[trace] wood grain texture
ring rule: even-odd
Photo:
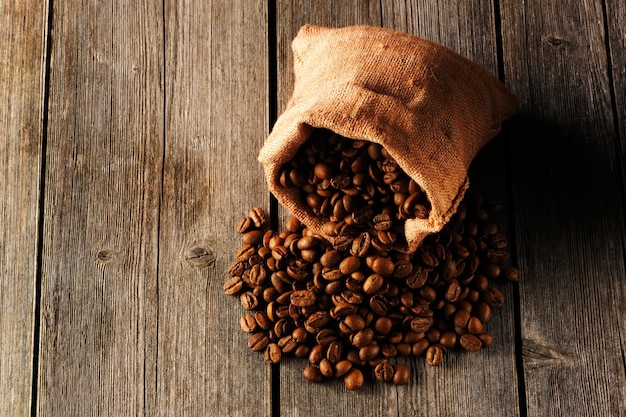
[[[626,171],[624,163],[626,160],[626,9],[622,1],[607,0],[605,9],[607,34],[606,32],[607,43],[610,49],[610,54],[609,56],[611,64],[610,70],[612,77],[612,90],[614,97],[614,111],[616,119],[616,130],[620,135],[621,153],[617,154],[621,162],[623,181],[626,185]]]
[[[40,366],[37,412],[42,416],[113,415],[142,415],[155,388],[157,297],[158,218],[163,156],[163,19],[161,3],[120,1],[116,3],[68,1],[54,3],[52,30],[49,123],[46,157],[44,237],[43,241]]]
[[[504,283],[497,285],[503,292],[506,300],[505,308],[495,311],[486,329],[493,334],[494,342],[490,348],[473,354],[455,350],[446,355],[444,363],[440,368],[429,367],[422,358],[412,359],[411,366],[415,375],[411,385],[398,388],[399,415],[442,416],[452,415],[513,416],[520,414],[515,359],[515,333],[514,300],[512,286]],[[480,64],[497,76],[497,54],[495,16],[493,5],[482,1],[457,2],[453,1],[410,1],[383,1],[383,25],[438,42]],[[487,199],[508,202],[506,178],[506,135],[501,135],[478,154],[471,167],[471,191],[481,191]],[[506,212],[500,214],[496,219],[504,233],[508,233],[508,207]]]
[[[41,162],[43,141],[45,59],[47,35],[47,1],[6,1],[0,8],[0,361],[0,415],[13,416],[30,416],[33,373],[34,318],[37,275],[38,231]]]
[[[524,280],[520,287],[521,328],[525,386],[528,416],[577,415],[617,416],[626,414],[625,374],[620,332],[624,311],[623,213],[620,204],[619,172],[615,152],[617,139],[612,111],[601,1],[584,1],[572,3],[565,9],[554,2],[538,1],[501,1],[504,66],[506,81],[522,98],[522,110],[511,129],[513,138],[511,148],[515,218],[519,259]]]
[[[160,256],[159,260],[157,396],[151,413],[165,416],[182,415],[215,415],[232,416],[271,415],[271,367],[264,362],[263,356],[248,350],[246,336],[239,328],[239,318],[244,312],[237,297],[225,296],[223,289],[227,269],[240,245],[236,229],[237,221],[255,205],[269,210],[269,197],[261,166],[255,158],[268,131],[268,93],[267,6],[263,1],[169,1],[165,2],[166,30],[166,139],[164,167],[163,204],[160,216]]]

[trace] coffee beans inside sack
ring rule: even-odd
[[[378,185],[386,180],[390,186],[403,188],[419,186],[420,201],[409,210],[421,209],[422,213],[405,213],[403,234],[407,251],[414,251],[429,234],[439,231],[451,219],[469,185],[467,171],[476,153],[500,131],[502,122],[512,115],[519,101],[501,82],[484,68],[441,45],[411,35],[382,28],[359,26],[333,29],[307,25],[302,28],[292,42],[294,77],[294,91],[285,109],[278,118],[259,153],[258,159],[263,165],[268,187],[280,204],[310,229],[333,243],[336,237],[326,233],[325,217],[312,212],[312,207],[324,212],[330,211],[329,201],[318,207],[324,201],[315,194],[341,190],[350,204],[350,192],[356,192],[354,183],[367,178],[368,159],[387,162],[373,174],[380,175],[373,184],[361,184],[370,195],[378,193],[371,201],[380,196]],[[346,173],[347,168],[321,162],[314,173],[320,181],[316,193],[305,189],[311,200],[302,200],[300,189],[286,186],[289,181],[301,186],[304,179],[286,172],[290,164],[301,163],[294,156],[321,129],[357,141],[350,149],[339,149],[339,154],[359,154],[351,168],[353,184],[346,185],[347,177],[335,174]],[[314,157],[319,143],[314,141],[307,157]],[[361,222],[368,216],[370,212],[354,215]],[[406,178],[393,178],[398,167]],[[367,147],[372,154],[359,151],[358,146]],[[378,155],[382,148],[386,155]]]

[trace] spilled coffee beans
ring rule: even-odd
[[[240,321],[241,329],[249,335],[248,345],[251,350],[263,353],[267,363],[276,364],[286,355],[309,359],[302,376],[309,382],[320,382],[332,378],[341,378],[349,390],[360,389],[366,380],[364,372],[370,372],[377,380],[403,385],[410,381],[410,368],[397,360],[402,357],[420,356],[431,366],[441,365],[448,350],[457,349],[473,352],[491,346],[493,336],[484,329],[494,310],[504,305],[504,294],[493,285],[501,277],[512,282],[520,281],[520,271],[509,265],[508,240],[490,216],[501,208],[499,204],[483,202],[482,197],[467,195],[448,224],[439,232],[428,236],[414,253],[406,253],[403,223],[410,218],[428,218],[431,206],[423,190],[401,170],[384,148],[376,144],[348,139],[324,130],[316,130],[310,139],[282,169],[279,183],[297,192],[313,214],[325,218],[324,233],[335,238],[333,243],[314,233],[295,218],[288,219],[284,232],[267,228],[267,216],[261,208],[255,207],[236,224],[242,245],[235,255],[224,284],[224,293],[238,297],[245,312]]]
[[[286,355],[309,359],[302,375],[307,381],[316,382],[340,377],[349,389],[360,389],[364,383],[364,372],[370,372],[378,381],[408,384],[411,370],[403,363],[395,363],[399,357],[422,356],[430,366],[440,366],[448,349],[459,349],[474,352],[492,345],[492,336],[484,329],[493,309],[503,306],[505,296],[494,285],[496,279],[520,280],[517,268],[494,262],[488,256],[495,242],[502,246],[502,238],[491,238],[498,233],[498,226],[488,216],[497,205],[484,204],[480,198],[467,198],[442,231],[427,238],[414,254],[378,248],[371,244],[371,231],[362,231],[341,248],[334,247],[322,238],[312,234],[293,217],[288,221],[286,230],[278,232],[266,228],[265,219],[257,222],[247,215],[238,223],[248,226],[239,229],[242,234],[242,245],[228,271],[224,287],[225,294],[239,296],[243,308],[248,311],[240,319],[241,329],[250,335],[248,344],[251,350],[263,352],[267,363],[276,364]],[[245,236],[254,231],[262,232],[262,238],[251,240]],[[250,211],[259,219],[266,218],[260,208]]]

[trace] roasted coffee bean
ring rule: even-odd
[[[327,311],[317,311],[308,317],[305,322],[305,328],[311,333],[317,333],[331,320],[330,315]]]
[[[504,304],[504,296],[502,292],[498,289],[494,287],[489,287],[483,292],[483,296],[484,300],[490,307],[497,308],[501,308]]]
[[[509,266],[506,270],[505,274],[507,279],[512,282],[519,282],[521,274],[517,268]]]
[[[393,375],[392,380],[394,384],[399,385],[405,385],[409,383],[410,377],[410,369],[406,364],[397,363],[393,371]]]
[[[469,311],[465,310],[458,310],[455,314],[453,320],[454,326],[462,329],[466,329],[471,316]]]
[[[286,353],[290,353],[292,352],[297,348],[298,344],[294,341],[292,336],[291,335],[288,335],[284,336],[278,340],[278,345],[282,351],[282,352]]]
[[[256,295],[251,291],[247,291],[243,293],[242,293],[240,297],[241,304],[245,310],[251,310],[255,309],[258,305],[258,299]]]
[[[337,334],[334,329],[327,328],[319,330],[315,337],[317,343],[321,345],[325,348],[338,338]]]
[[[355,256],[361,257],[365,257],[370,247],[371,243],[371,237],[370,233],[366,232],[362,232],[352,241],[351,254]]]
[[[424,354],[429,348],[429,344],[428,340],[424,338],[424,339],[418,341],[412,344],[405,343],[402,345],[405,345],[409,347],[409,352],[414,356],[420,356]],[[399,351],[400,353],[400,345],[397,346]],[[406,356],[410,353],[408,353],[402,356]],[[435,352],[431,352],[431,354],[433,353]]]
[[[425,332],[429,330],[433,323],[432,318],[424,317],[416,317],[411,320],[410,326],[411,324],[411,329],[416,332],[421,333]]]
[[[298,290],[292,292],[289,296],[290,301],[294,306],[301,307],[314,306],[317,298],[314,292],[307,290]]]
[[[347,329],[351,332],[357,332],[363,330],[365,327],[365,322],[363,318],[359,315],[355,314],[351,314],[346,316],[343,322]]]
[[[337,362],[334,367],[335,369],[334,373],[334,377],[339,378],[343,377],[345,375],[352,369],[353,365],[351,361],[347,360],[342,360],[338,362]]]
[[[324,358],[320,361],[319,368],[320,371],[323,376],[328,378],[332,376],[334,372],[332,364],[330,362],[327,358]]]
[[[224,286],[224,290],[225,294],[230,295],[236,295],[240,293],[243,289],[243,281],[241,277],[237,276],[233,277],[232,277],[225,281]]]
[[[363,284],[363,291],[367,294],[373,294],[377,292],[383,285],[385,281],[382,275],[375,273],[367,278]]]
[[[479,334],[483,332],[483,325],[479,318],[475,317],[471,317],[468,322],[467,329],[469,333],[474,334]]]
[[[380,316],[386,316],[389,311],[389,304],[385,296],[378,294],[374,294],[370,299],[369,304],[372,311],[376,314]]]
[[[373,263],[371,269],[376,273],[384,276],[388,276],[392,275],[395,269],[395,265],[391,259],[384,257],[378,257]]]
[[[343,353],[343,343],[336,341],[332,341],[328,346],[326,354],[327,359],[333,364],[337,363],[341,360]]]
[[[241,317],[240,322],[240,326],[243,331],[247,333],[253,333],[257,328],[257,323],[254,317],[250,314],[246,314]]]
[[[364,381],[364,376],[362,372],[357,368],[352,368],[343,378],[344,383],[346,387],[350,390],[356,390],[362,388]]]
[[[374,330],[370,328],[366,328],[362,330],[355,333],[351,340],[352,343],[355,347],[360,348],[367,345],[371,343],[374,337]]]
[[[359,270],[361,266],[361,262],[359,257],[355,256],[349,256],[344,258],[339,265],[340,272],[344,275],[350,275]]]
[[[258,332],[253,334],[248,340],[248,347],[253,351],[259,352],[264,350],[268,346],[269,342],[269,338],[265,332]]]
[[[323,376],[321,372],[317,367],[311,365],[307,366],[303,369],[303,376],[307,381],[317,383],[322,382],[323,378]]]
[[[241,234],[248,232],[252,227],[254,223],[252,219],[247,216],[243,216],[238,222],[236,228],[237,232]]]
[[[390,382],[394,377],[394,369],[389,363],[385,362],[381,362],[376,366],[374,370],[374,374],[377,380],[384,382]]]
[[[248,216],[252,221],[257,228],[261,227],[265,224],[266,220],[266,215],[263,209],[259,207],[253,207],[248,214]]]
[[[426,352],[426,361],[428,365],[433,366],[438,366],[442,364],[443,360],[443,349],[439,346],[435,345],[429,347]]]
[[[380,346],[375,342],[374,342],[367,345],[360,347],[359,352],[359,357],[361,360],[366,362],[374,360],[379,355],[380,351]]]
[[[444,297],[447,302],[453,303],[459,300],[460,297],[463,290],[461,286],[457,280],[452,280],[448,285]]]
[[[275,343],[270,343],[265,349],[264,353],[264,357],[267,362],[271,364],[276,364],[280,362],[282,354],[280,347]]]
[[[481,339],[475,335],[467,333],[461,336],[459,341],[461,346],[466,350],[472,352],[477,351],[481,349],[482,345]]]
[[[450,349],[454,347],[456,344],[457,339],[457,335],[455,332],[451,331],[447,331],[442,334],[441,335],[439,339],[439,343],[443,346]]]

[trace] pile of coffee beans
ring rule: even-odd
[[[236,226],[243,242],[229,268],[224,290],[226,294],[238,297],[246,312],[240,319],[241,330],[249,334],[248,347],[254,351],[263,352],[266,361],[274,365],[287,355],[309,359],[302,375],[307,381],[316,382],[341,377],[349,390],[363,387],[366,372],[371,372],[377,380],[401,385],[410,382],[410,369],[398,359],[409,355],[424,357],[428,365],[439,366],[448,350],[458,348],[473,352],[491,346],[493,336],[484,329],[494,309],[502,307],[505,296],[493,283],[502,278],[517,282],[520,276],[518,269],[508,266],[507,239],[491,216],[502,207],[497,203],[486,203],[479,197],[466,197],[449,223],[438,233],[430,235],[414,253],[408,254],[380,241],[379,231],[368,223],[380,214],[389,214],[387,208],[396,202],[395,192],[384,191],[374,179],[362,182],[377,189],[370,195],[346,190],[356,189],[355,176],[385,166],[385,150],[369,151],[371,145],[353,143],[351,147],[333,136],[327,140],[334,152],[329,151],[324,142],[312,141],[310,149],[326,152],[322,158],[307,151],[285,170],[284,181],[286,185],[297,185],[308,193],[311,208],[327,214],[327,204],[333,206],[330,222],[349,224],[350,234],[344,230],[334,246],[310,231],[295,218],[288,220],[285,230],[280,232],[268,229],[265,211],[254,207]],[[350,161],[351,186],[333,187],[327,196],[318,193],[322,182],[347,174],[346,160]],[[421,200],[404,214],[423,215],[428,211],[427,200]],[[405,193],[405,200],[411,197],[410,182],[396,167],[397,177],[407,184],[398,193]],[[368,214],[368,222],[357,222],[362,207],[372,208],[377,215]],[[366,155],[370,156],[364,168],[351,168]],[[358,204],[346,206],[344,200],[357,198]],[[401,214],[404,204],[395,204]],[[333,203],[341,202],[336,213]],[[311,182],[307,170],[314,172]],[[338,191],[342,197],[332,198]],[[336,150],[342,156],[337,161]]]
[[[372,245],[402,248],[405,243],[403,232],[403,224],[407,219],[416,218],[426,219],[430,214],[431,206],[426,194],[415,181],[408,176],[381,145],[370,142],[345,138],[325,129],[315,129],[311,136],[292,159],[282,167],[279,179],[281,186],[295,190],[312,214],[328,220],[324,228],[324,234],[333,237],[340,235],[353,234],[355,230],[365,230],[371,232]]]

